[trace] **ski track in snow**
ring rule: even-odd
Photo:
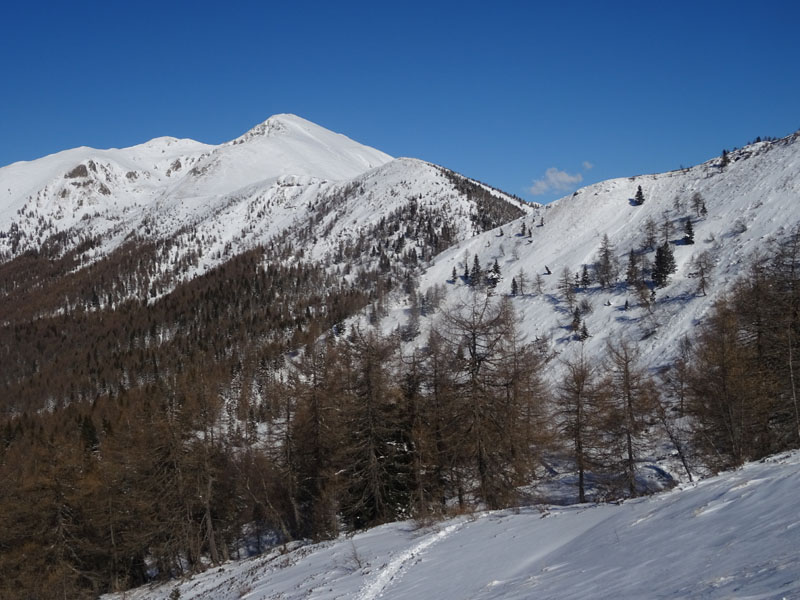
[[[431,546],[449,536],[465,525],[463,521],[448,526],[425,539],[409,549],[401,553],[386,564],[374,579],[364,587],[357,596],[357,600],[374,600],[382,596],[384,591],[394,582],[399,573],[422,553]]]

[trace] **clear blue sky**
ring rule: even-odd
[[[800,9],[797,2],[433,2],[119,2],[9,3],[4,7],[0,37],[0,166],[77,146],[124,147],[166,134],[219,144],[237,136],[274,113],[291,112],[391,154],[427,159],[532,200],[548,201],[596,180],[667,170],[700,162],[761,135],[783,136],[800,128]]]

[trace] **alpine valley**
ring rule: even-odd
[[[126,149],[77,148],[0,170],[0,598],[93,597],[159,581],[160,587],[138,589],[136,598],[218,597],[235,598],[519,597],[598,597],[694,597],[776,597],[799,592],[800,564],[788,549],[800,533],[784,507],[797,474],[800,420],[795,379],[800,341],[800,135],[752,142],[694,167],[595,183],[548,205],[530,203],[440,166],[410,158],[394,158],[293,115],[282,114],[219,146],[163,137]],[[635,569],[636,584],[620,589],[601,579],[605,596],[580,576],[591,562],[581,547],[596,546],[611,570],[610,537],[632,544],[625,557],[664,566],[651,538],[675,556],[694,548],[674,574],[680,584],[666,586],[665,569]],[[457,571],[461,545],[469,574],[447,594],[436,571]],[[689,506],[706,519],[705,546],[693,547]],[[544,546],[529,558],[510,530],[539,535]],[[697,484],[695,479],[783,452],[780,458]],[[697,555],[723,548],[730,560],[710,562],[701,579]],[[776,517],[757,531],[747,521],[763,509]],[[676,486],[662,501],[629,499]],[[488,560],[474,548],[501,535]],[[255,554],[261,557],[229,567],[216,566]],[[214,567],[214,575],[176,582]],[[761,481],[754,495],[735,491]]]

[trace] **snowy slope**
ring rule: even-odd
[[[301,246],[305,256],[315,259],[329,258],[342,242],[352,242],[410,202],[418,202],[421,210],[438,211],[459,240],[471,236],[478,206],[439,167],[414,159],[396,159],[293,115],[276,115],[231,142],[212,147],[192,141],[161,138],[125,150],[74,149],[28,163],[16,163],[0,170],[0,260],[12,258],[30,249],[38,249],[47,238],[60,233],[69,237],[64,250],[77,246],[86,238],[96,239],[81,258],[84,265],[108,255],[130,238],[170,240],[160,272],[169,271],[173,264],[192,263],[196,266],[181,275],[184,280],[201,274],[241,252],[276,239]],[[520,206],[516,199],[474,183],[497,199]],[[186,256],[202,254],[201,261]]]
[[[189,580],[129,591],[124,597],[129,600],[166,599],[177,587],[181,599],[298,599],[417,600],[421,598],[454,599],[560,599],[723,598],[778,599],[800,597],[800,526],[795,499],[800,483],[800,453],[796,452],[746,465],[741,469],[655,496],[628,501],[622,504],[523,508],[519,510],[483,513],[444,522],[432,527],[419,527],[411,522],[391,524],[329,542],[224,565]]]
[[[210,146],[189,140],[159,138],[131,148],[103,150],[80,148],[61,152],[35,161],[15,163],[0,170],[0,231],[10,235],[0,236],[0,251],[15,255],[29,248],[36,248],[47,236],[72,229],[82,235],[107,236],[98,254],[108,253],[132,232],[168,237],[182,227],[214,219],[220,208],[259,193],[266,194],[286,184],[315,188],[328,182],[349,179],[392,160],[390,156],[327,130],[294,115],[275,115],[236,140],[217,146]],[[18,244],[12,245],[12,227],[18,231]]]
[[[651,218],[658,228],[669,220],[677,268],[668,286],[657,290],[655,306],[647,307],[622,283],[603,290],[595,283],[578,296],[593,308],[584,318],[590,337],[582,347],[591,354],[600,353],[608,340],[625,337],[639,341],[645,364],[656,369],[670,362],[680,337],[694,331],[720,295],[727,291],[753,253],[762,250],[800,224],[800,135],[753,144],[729,154],[730,164],[723,166],[717,158],[689,169],[599,182],[546,206],[526,205],[524,218],[476,236],[477,205],[442,168],[414,159],[396,159],[292,115],[276,115],[235,140],[217,147],[165,137],[126,150],[77,149],[0,169],[0,261],[37,247],[50,235],[66,231],[72,248],[89,236],[99,238],[82,255],[83,265],[106,255],[133,236],[171,241],[157,270],[170,273],[174,265],[188,265],[168,285],[197,276],[249,248],[281,239],[297,259],[325,260],[332,269],[374,268],[376,250],[390,235],[378,230],[382,220],[415,202],[427,219],[435,213],[452,228],[456,245],[436,256],[423,256],[419,280],[422,293],[436,285],[444,286],[446,308],[470,292],[462,279],[450,280],[454,266],[458,274],[476,255],[486,268],[496,260],[504,276],[495,292],[509,294],[512,278],[524,271],[527,293],[512,299],[528,339],[545,339],[558,356],[567,357],[581,348],[568,329],[573,316],[558,292],[558,278],[565,267],[573,274],[595,261],[603,235],[608,235],[618,259],[622,280],[629,250],[642,248],[645,223]],[[700,294],[694,261],[704,252],[712,266],[707,295]],[[408,299],[400,298],[382,325],[387,332],[403,324],[409,308]],[[392,240],[422,253],[421,241],[404,233],[405,222]],[[686,217],[693,219],[696,244],[687,246],[680,242]],[[708,213],[702,216],[693,211],[691,196],[701,193]],[[363,253],[357,257],[341,257],[342,244],[356,244]],[[640,185],[647,200],[640,207],[631,202]],[[492,196],[513,203],[514,199],[472,182]],[[424,318],[417,345],[424,344],[425,328],[436,316]],[[542,292],[533,293],[535,276],[541,276]],[[524,222],[532,237],[517,235]],[[395,262],[401,258],[399,250],[389,257]],[[641,255],[652,263],[653,251]]]
[[[469,239],[439,255],[420,281],[421,291],[437,284],[445,286],[450,306],[471,292],[460,278],[450,283],[453,267],[462,274],[465,261],[471,265],[475,253],[485,268],[497,260],[503,276],[496,293],[510,294],[512,278],[522,270],[527,280],[526,294],[512,299],[528,339],[546,338],[557,355],[565,357],[580,350],[581,344],[573,339],[568,327],[573,316],[558,290],[558,280],[565,266],[573,274],[596,261],[603,234],[608,235],[620,264],[619,282],[624,281],[628,252],[643,246],[645,222],[651,217],[660,229],[665,220],[671,220],[674,230],[670,237],[678,269],[666,287],[657,290],[657,300],[652,312],[641,306],[633,291],[622,283],[602,290],[596,282],[577,298],[589,300],[593,311],[584,318],[591,336],[583,346],[590,355],[600,353],[609,339],[628,338],[639,341],[645,364],[655,369],[668,363],[677,348],[677,339],[693,332],[717,299],[744,272],[748,257],[779,241],[800,223],[800,134],[775,142],[762,142],[731,153],[731,163],[722,169],[717,158],[687,170],[597,182],[503,227],[503,237],[497,229]],[[706,296],[701,295],[694,260],[706,251],[713,265]],[[695,234],[695,245],[682,244],[685,217],[692,216]],[[691,206],[690,197],[699,191],[707,208],[707,216],[698,216]],[[639,207],[632,202],[638,186],[642,187],[647,201]],[[523,219],[533,231],[531,239],[517,235]],[[535,293],[533,283],[537,273],[543,279],[542,294]],[[402,321],[402,305],[392,318]],[[654,251],[643,255],[652,263]]]

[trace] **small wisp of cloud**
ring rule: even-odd
[[[532,195],[537,196],[552,192],[567,192],[583,181],[583,175],[580,173],[571,174],[565,170],[561,170],[555,167],[549,167],[542,178],[534,180],[532,184],[528,190]],[[593,168],[594,164],[588,161],[584,161],[582,165],[584,172]]]
[[[576,184],[580,183],[584,178],[580,173],[572,174],[554,167],[551,167],[547,169],[543,178],[535,180],[528,191],[533,195],[542,195],[551,191],[568,191]]]

